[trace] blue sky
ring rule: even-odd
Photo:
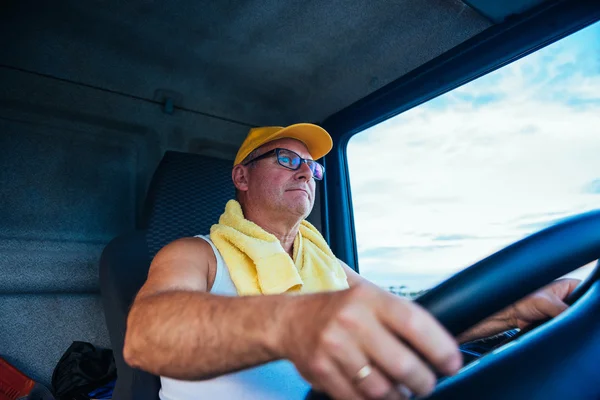
[[[430,287],[463,268],[505,246],[568,216],[600,207],[600,22],[479,79],[356,135],[349,143],[348,154],[361,274],[381,285],[405,285],[415,290]],[[590,270],[588,266],[573,274],[580,277]]]

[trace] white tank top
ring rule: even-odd
[[[301,376],[291,362],[284,360],[280,360],[237,372],[202,381],[185,381],[161,377],[161,389],[159,393],[160,400],[190,400],[195,399],[238,400],[304,400],[310,389],[310,385]],[[227,267],[221,255],[208,236],[198,236],[210,244],[216,256],[217,266],[214,283],[210,292],[218,295],[237,296],[237,291],[232,281]]]

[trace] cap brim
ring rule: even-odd
[[[306,145],[308,151],[314,160],[319,159],[329,153],[333,145],[332,138],[326,130],[319,126],[308,123],[300,123],[288,126],[280,130],[267,138],[261,146],[269,142],[282,138],[291,138],[296,139],[302,142]]]

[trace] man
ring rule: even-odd
[[[461,368],[462,360],[456,341],[431,315],[414,303],[386,292],[365,280],[333,255],[317,232],[305,220],[314,205],[316,179],[322,179],[325,170],[313,160],[324,156],[332,147],[331,137],[322,128],[309,124],[297,124],[286,128],[272,127],[252,129],[240,148],[231,173],[239,202],[230,201],[218,224],[212,227],[210,237],[183,238],[164,247],[153,260],[146,282],[135,299],[128,320],[124,356],[129,365],[162,376],[162,400],[179,400],[196,398],[245,399],[303,399],[311,385],[337,399],[402,399],[409,393],[425,395],[433,391],[436,373],[451,375]],[[560,313],[568,306],[562,301],[577,285],[577,280],[560,280],[464,333],[458,340],[465,341],[488,336]]]

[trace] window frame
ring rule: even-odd
[[[324,187],[321,193],[322,231],[334,254],[358,272],[358,257],[347,154],[347,144],[352,136],[399,114],[504,66],[582,29],[600,20],[600,3],[583,0],[564,1],[554,0],[543,4],[521,15],[509,19],[486,30],[458,46],[340,111],[325,119],[321,125],[332,135],[334,149],[322,160],[328,172],[323,181]]]

